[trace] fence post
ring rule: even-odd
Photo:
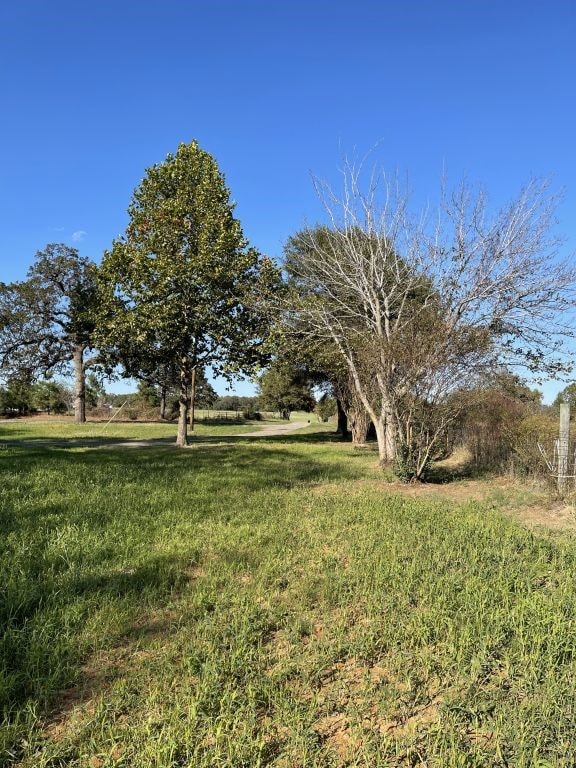
[[[566,491],[568,483],[569,467],[569,451],[570,429],[570,407],[569,403],[560,403],[560,410],[559,438],[558,449],[558,492],[563,493]]]

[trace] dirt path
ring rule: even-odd
[[[261,437],[280,436],[308,426],[310,422],[297,421],[280,424],[274,424],[265,426],[257,431],[249,433],[243,433],[237,436],[239,437]]]

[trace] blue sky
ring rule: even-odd
[[[258,0],[75,0],[5,0],[0,5],[0,91],[2,99],[0,197],[0,281],[22,279],[36,252],[50,242],[66,242],[96,260],[127,224],[126,209],[133,190],[148,167],[193,138],[213,154],[225,174],[247,237],[263,252],[279,257],[285,239],[304,224],[321,218],[321,210],[311,185],[311,174],[334,181],[343,154],[364,153],[377,144],[373,157],[387,168],[406,173],[418,199],[434,198],[443,172],[454,182],[464,176],[485,186],[496,203],[508,200],[531,175],[550,175],[566,195],[558,211],[559,229],[566,237],[566,252],[576,251],[576,96],[576,4],[567,0],[402,0],[317,0],[282,2]],[[545,387],[548,398],[561,385]]]

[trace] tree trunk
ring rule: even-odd
[[[83,355],[85,348],[81,345],[74,346],[73,356],[74,378],[74,399],[75,423],[85,423],[86,419],[85,388],[85,375]]]
[[[358,407],[351,408],[349,413],[353,446],[361,447],[366,444],[368,429],[371,421],[362,404]]]
[[[191,386],[190,414],[190,431],[193,432],[194,431],[195,409],[196,383],[196,367],[194,367],[192,371]]]
[[[161,387],[160,400],[160,419],[163,420],[166,418],[166,387]]]
[[[397,433],[396,424],[392,410],[389,405],[385,404],[383,408],[384,418],[386,452],[389,462],[396,460],[397,444]]]
[[[188,444],[187,435],[188,414],[189,400],[188,396],[189,372],[187,369],[186,358],[184,358],[180,375],[179,417],[176,445],[180,447],[184,447]]]
[[[343,439],[347,438],[349,433],[348,428],[348,418],[346,413],[339,398],[336,398],[337,412],[337,428],[336,433],[341,435]]]
[[[380,465],[384,465],[388,463],[388,456],[386,448],[386,434],[385,425],[381,419],[378,419],[373,422],[376,433],[378,447],[379,461]]]
[[[395,424],[391,412],[389,408],[383,407],[381,416],[373,421],[378,446],[379,460],[380,465],[385,465],[391,463],[396,459],[397,439]]]
[[[180,447],[185,447],[187,444],[188,403],[186,395],[181,393],[179,401],[179,415],[177,436],[176,445]]]

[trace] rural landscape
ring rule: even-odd
[[[25,766],[337,766],[570,766],[574,763],[575,588],[576,553],[573,512],[536,483],[505,477],[461,478],[439,484],[405,485],[378,467],[374,450],[360,450],[336,437],[333,424],[314,423],[282,436],[245,437],[226,426],[198,426],[188,450],[172,448],[174,425],[122,423],[110,431],[91,421],[81,427],[47,419],[11,420],[0,425],[2,521],[2,764]]]
[[[193,142],[150,169],[133,197],[127,231],[97,265],[62,243],[39,251],[26,280],[1,285],[2,410],[0,449],[2,513],[2,764],[33,768],[147,766],[572,766],[576,760],[572,687],[576,666],[574,619],[576,550],[570,488],[554,488],[537,445],[553,446],[559,405],[575,396],[568,384],[551,407],[511,367],[553,374],[567,367],[560,343],[572,334],[562,315],[574,291],[574,271],[569,259],[550,272],[549,203],[546,186],[534,181],[490,223],[482,202],[462,186],[450,212],[457,216],[453,244],[417,246],[427,234],[406,217],[402,201],[380,208],[375,186],[362,193],[350,168],[355,200],[346,197],[341,218],[290,237],[281,266],[247,246],[214,159]],[[218,396],[206,374],[208,369],[232,380],[238,374],[258,376],[257,397]],[[120,372],[140,383],[133,395],[109,395],[103,383]],[[408,234],[410,247],[401,253],[401,237]],[[71,387],[57,376],[72,372]]]
[[[311,3],[211,0],[85,4],[28,0],[0,9],[0,43],[5,65],[0,245],[0,768],[574,768],[576,761],[576,264],[573,73],[576,12],[571,2],[521,3],[315,0]]]

